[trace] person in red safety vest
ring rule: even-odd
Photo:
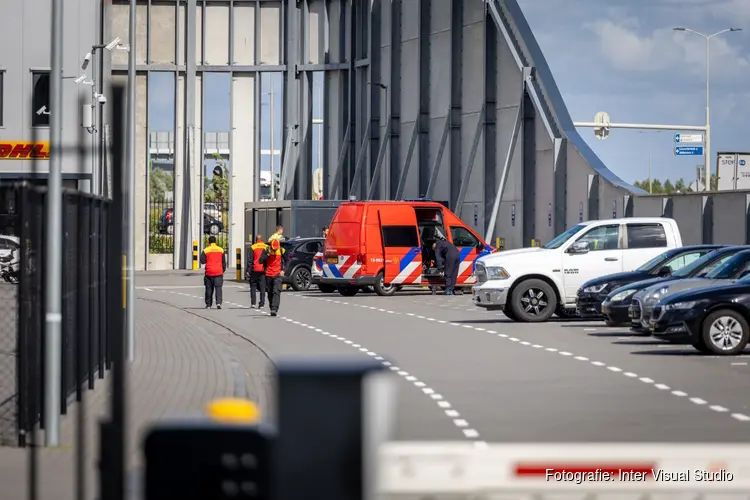
[[[262,309],[265,304],[266,289],[265,272],[265,266],[260,260],[261,256],[268,246],[263,240],[262,234],[258,234],[254,243],[251,247],[251,252],[247,252],[248,260],[246,267],[246,278],[249,282],[250,286],[250,290],[251,308],[255,308],[256,304],[256,291],[259,295],[258,309]]]
[[[262,253],[259,261],[265,265],[265,276],[271,316],[277,316],[280,302],[282,287],[282,278],[284,275],[284,270],[287,260],[287,255],[278,238],[270,239],[268,246]]]
[[[222,298],[223,276],[227,268],[227,262],[224,250],[216,244],[216,236],[209,236],[209,245],[201,252],[200,259],[200,263],[205,266],[204,287],[205,285],[205,299],[206,309],[211,308],[214,296],[216,301],[217,309],[221,309]]]

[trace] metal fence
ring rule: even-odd
[[[43,410],[44,379],[43,375],[45,312],[44,294],[46,245],[45,236],[46,188],[22,183],[2,186],[4,233],[6,252],[11,255],[6,268],[12,262],[17,270],[17,279],[2,280],[0,314],[0,445],[26,446],[28,434],[40,424]],[[61,393],[61,414],[66,414],[70,401],[80,401],[83,391],[94,388],[96,379],[103,377],[111,362],[107,322],[106,278],[108,229],[106,222],[110,201],[77,191],[63,190],[63,246],[58,251],[62,252],[63,270],[61,291],[62,315],[61,381],[58,389]],[[15,242],[18,246],[7,250]]]

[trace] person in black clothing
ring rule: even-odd
[[[432,245],[435,252],[436,268],[444,270],[445,278],[445,295],[454,295],[458,272],[460,255],[458,250],[454,245],[443,239],[439,239]]]

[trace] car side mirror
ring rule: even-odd
[[[658,272],[658,276],[663,277],[671,276],[672,272],[672,269],[668,266],[664,266],[660,268]]]
[[[588,241],[580,241],[576,242],[568,248],[567,253],[574,254],[584,254],[590,252],[590,245]]]
[[[484,250],[485,249],[485,245],[481,242],[478,242],[476,247],[480,252]]]

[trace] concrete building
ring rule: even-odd
[[[101,92],[103,80],[102,50],[97,51],[85,71],[81,69],[82,62],[93,45],[102,43],[102,14],[100,1],[66,0],[63,15],[64,20],[63,73],[63,110],[50,109],[51,9],[49,0],[3,0],[0,4],[0,15],[5,21],[0,33],[0,180],[15,180],[46,176],[49,171],[48,152],[50,114],[57,112],[63,113],[63,182],[65,187],[96,190],[96,186],[92,186],[92,168],[99,160],[99,145],[103,136],[100,118],[94,121],[96,130],[90,133],[81,128],[81,105],[93,105],[92,91]],[[79,159],[77,150],[79,141],[90,144],[94,154]],[[76,77],[86,74],[85,80],[96,82],[96,87],[75,82]],[[101,106],[94,104],[97,114],[101,112]]]

